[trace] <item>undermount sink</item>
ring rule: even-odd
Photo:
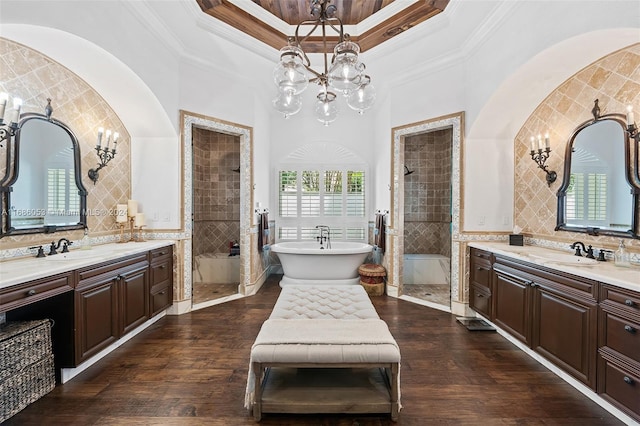
[[[546,262],[550,262],[560,264],[574,266],[591,266],[599,263],[594,259],[579,256],[557,253],[559,254],[530,254],[529,256]]]
[[[107,253],[88,250],[84,251],[75,251],[47,256],[45,259],[51,261],[67,261],[87,259],[95,258],[100,257],[104,257]]]

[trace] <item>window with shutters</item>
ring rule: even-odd
[[[61,218],[77,216],[79,214],[80,196],[75,181],[74,170],[64,167],[49,167],[47,170],[47,215],[50,217],[57,217]]]
[[[366,241],[367,237],[366,196],[365,171],[359,168],[351,167],[312,168],[306,167],[295,170],[291,169],[278,171],[278,212],[277,217],[278,229],[277,240],[315,240],[318,234],[317,225],[326,225],[331,228],[331,240]]]
[[[595,172],[583,172],[579,173],[572,173],[570,177],[570,184],[567,191],[566,204],[566,215],[569,222],[576,224],[584,224],[605,226],[609,226],[609,220],[607,198],[607,174]]]

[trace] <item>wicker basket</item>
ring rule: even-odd
[[[51,321],[47,320],[39,320],[35,321],[13,322],[7,323],[0,328],[0,383],[2,383],[9,377],[26,367],[52,354],[51,331]]]
[[[0,327],[0,422],[3,422],[30,404],[53,390],[55,386],[55,372],[51,341],[51,321],[47,320],[16,322],[6,324]]]
[[[360,283],[365,289],[370,296],[380,296],[384,294],[385,285],[384,282],[384,278],[386,275],[386,271],[383,266],[375,264],[363,264],[358,269],[360,277]]]

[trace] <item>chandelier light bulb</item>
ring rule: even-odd
[[[291,117],[289,116],[294,115],[300,111],[302,106],[302,101],[300,96],[295,94],[292,90],[280,91],[278,95],[272,102],[274,107],[278,112],[282,113],[285,119]]]
[[[292,89],[295,95],[302,93],[308,86],[308,76],[302,59],[303,53],[299,47],[288,45],[280,50],[280,60],[274,69],[273,74],[274,82],[279,89],[283,91]]]
[[[371,85],[369,76],[365,75],[363,78],[363,83],[360,87],[349,94],[347,98],[347,103],[350,108],[357,111],[361,115],[374,104],[376,96],[375,88]]]
[[[358,62],[359,47],[356,43],[349,41],[344,41],[335,46],[334,52],[335,58],[328,72],[328,82],[330,86],[341,91],[346,95],[360,86],[360,79],[365,67],[362,63]]]
[[[338,112],[338,108],[336,100],[336,95],[332,92],[326,91],[326,87],[318,94],[315,108],[316,118],[322,123],[327,126],[337,118]]]

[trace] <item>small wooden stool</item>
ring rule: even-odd
[[[360,277],[360,283],[364,288],[369,296],[380,296],[384,294],[385,285],[384,284],[384,278],[386,275],[386,271],[384,267],[377,264],[363,264],[358,269]]]

